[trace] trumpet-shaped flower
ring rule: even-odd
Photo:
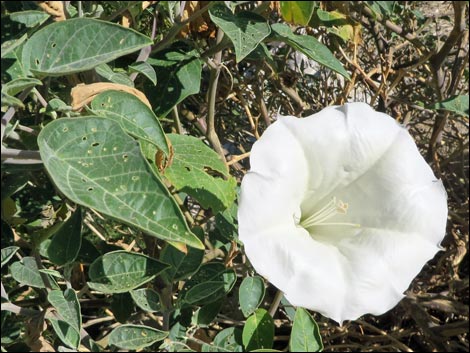
[[[331,106],[308,118],[281,117],[265,131],[263,135],[253,146],[250,159],[251,169],[243,179],[238,216],[240,240],[244,243],[246,253],[255,269],[283,292],[288,300],[294,305],[314,310],[340,323],[344,320],[353,320],[366,313],[380,315],[393,307],[400,301],[413,278],[418,274],[425,263],[435,255],[445,234],[447,214],[447,202],[445,189],[420,154],[410,134],[392,118],[362,103],[352,103],[342,106]]]

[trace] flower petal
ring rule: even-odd
[[[353,103],[340,107],[329,107],[308,118],[280,117],[253,147],[251,157],[252,168],[243,180],[239,213],[239,233],[248,257],[257,271],[285,293],[286,297],[292,304],[315,310],[339,322],[356,318],[366,313],[382,314],[396,305],[414,277],[418,274],[424,264],[439,250],[438,245],[445,234],[447,211],[446,193],[441,182],[437,180],[419,152],[409,133],[386,114],[376,112],[366,104]],[[313,225],[308,231],[298,225],[299,212],[310,215],[334,197],[348,203],[348,214],[333,216],[332,222],[360,223],[359,227]]]

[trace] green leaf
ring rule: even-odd
[[[198,248],[205,248],[200,240],[190,231],[178,206],[166,188],[153,174],[141,153],[138,143],[125,133],[117,123],[109,119],[97,117],[81,117],[73,119],[63,118],[49,123],[39,134],[38,141],[41,157],[50,176],[60,190],[71,200],[84,206],[93,208],[102,213],[139,228],[151,235],[168,241],[179,242]]]
[[[308,25],[309,22],[316,4],[314,1],[280,1],[280,8],[282,16],[286,21],[295,24],[304,26]]]
[[[142,349],[162,340],[168,336],[168,332],[158,330],[151,327],[139,325],[121,325],[112,331],[109,337],[109,345],[113,345],[123,349],[134,350]]]
[[[215,293],[219,293],[224,294],[224,290],[225,284],[223,281],[208,281],[201,283],[197,284],[189,289],[185,297],[185,301],[189,304],[205,304],[209,303],[213,301],[212,299]]]
[[[114,83],[121,84],[131,87],[134,87],[134,82],[124,73],[114,72],[112,68],[108,65],[103,63],[103,64],[98,65],[95,69],[96,73],[104,78],[109,81]]]
[[[236,61],[239,62],[245,58],[249,54],[270,34],[271,30],[266,20],[260,15],[250,12],[245,11],[234,14],[224,5],[218,4],[210,8],[209,12],[211,20],[224,31],[227,36],[231,39],[235,49]]]
[[[23,49],[22,58],[23,65],[32,72],[40,75],[59,76],[89,70],[103,63],[109,62],[117,58],[136,51],[153,43],[151,39],[133,30],[113,23],[87,18],[76,18],[51,24],[36,32],[26,43]]]
[[[5,58],[10,53],[24,43],[28,37],[28,36],[29,35],[25,34],[20,37],[21,38],[8,40],[6,41],[1,43],[1,58]],[[13,79],[13,74],[12,77]]]
[[[292,352],[318,352],[322,350],[323,346],[318,325],[308,312],[307,310],[299,307],[296,311],[289,344],[290,350]]]
[[[214,339],[211,345],[205,345],[201,348],[203,352],[243,352],[242,339],[242,332],[240,328],[235,327],[231,327],[223,330],[218,333]]]
[[[150,288],[140,288],[142,289],[131,290],[130,293],[134,301],[138,307],[145,311],[150,312],[157,312],[161,310],[160,299],[158,293],[154,290]]]
[[[5,92],[1,92],[1,104],[2,108],[3,106],[19,108],[24,109],[24,105],[22,102],[22,101],[17,98],[4,93]]]
[[[347,19],[346,15],[343,14],[337,11],[324,11],[319,8],[316,13],[317,13],[318,18],[323,22],[336,22],[343,21]]]
[[[457,95],[459,96],[454,96],[447,99],[441,102],[439,102],[429,106],[428,109],[439,110],[444,110],[456,113],[463,116],[469,116],[469,95]]]
[[[40,274],[34,257],[25,257],[20,261],[14,262],[10,267],[10,271],[12,275],[13,279],[22,284],[38,288],[46,288]]]
[[[261,277],[257,276],[252,277],[246,277],[242,282],[239,289],[239,297],[240,307],[245,317],[250,316],[258,307],[261,303],[264,297],[265,293],[265,286],[264,282]]]
[[[277,23],[272,25],[272,29],[276,39],[284,41],[295,49],[303,53],[313,60],[335,71],[348,79],[350,79],[348,72],[343,67],[341,63],[326,46],[321,43],[314,37],[307,35],[298,35],[294,34],[288,25],[279,23]]]
[[[2,248],[1,251],[1,267],[3,267],[14,255],[19,249],[19,247],[15,246],[7,246],[9,247]]]
[[[77,256],[79,252],[81,244],[81,237],[82,219],[81,208],[78,208],[62,225],[52,238],[47,248],[47,255],[52,262],[60,266],[73,262]]]
[[[191,248],[187,249],[187,253],[184,253],[172,246],[167,245],[162,251],[160,257],[161,261],[170,265],[168,269],[164,271],[162,275],[168,283],[175,281],[186,279],[195,273],[201,266],[204,255],[204,251],[199,249]]]
[[[234,201],[236,197],[236,180],[229,175],[228,168],[224,162],[220,160],[219,155],[200,140],[195,137],[175,134],[168,135],[174,149],[173,163],[165,170],[165,175],[176,188],[195,198],[205,209],[212,208],[213,212],[217,213],[229,207]],[[227,177],[227,181],[221,178],[213,175]]]
[[[135,72],[143,74],[145,76],[155,85],[157,84],[157,78],[155,70],[149,63],[145,62],[136,62],[135,64],[129,65],[130,66],[128,68],[130,72]]]
[[[90,282],[87,283],[93,289],[98,290],[104,293],[122,293],[136,288],[145,283],[149,282],[168,266],[161,262],[141,254],[129,252],[122,250],[108,252],[97,259],[90,265],[89,272]]]
[[[114,316],[118,322],[123,323],[130,319],[129,318],[134,310],[134,304],[131,296],[128,291],[127,293],[114,293],[112,296],[111,306],[111,310]]]
[[[177,104],[190,95],[199,93],[201,80],[202,61],[199,59],[197,50],[190,47],[185,43],[181,42],[174,42],[171,46],[164,50],[156,53],[153,58],[149,58],[146,62],[155,68],[156,75],[158,83],[155,89],[154,93],[150,94],[151,102],[155,112],[158,116],[165,116]]]
[[[55,332],[61,341],[67,346],[71,348],[78,348],[80,343],[80,334],[68,323],[64,321],[53,318],[48,318],[52,325]]]
[[[169,148],[166,136],[157,118],[151,109],[138,98],[130,93],[109,90],[100,94],[91,102],[91,109],[94,114],[111,119],[119,123],[121,127],[128,133],[138,138],[148,141],[158,147],[167,157],[169,154]]]
[[[48,300],[52,306],[56,309],[60,316],[73,328],[78,332],[80,332],[82,323],[82,319],[80,309],[80,304],[77,295],[73,289],[69,288],[63,292],[60,290],[54,290],[48,293]]]
[[[3,93],[13,96],[22,91],[30,87],[33,87],[37,85],[42,85],[42,82],[40,80],[32,78],[18,78],[3,84],[1,89]]]
[[[192,304],[205,304],[213,302],[227,295],[232,289],[236,281],[236,275],[233,269],[227,269],[222,263],[209,263],[203,265],[196,274],[192,276],[190,280],[186,282],[180,297],[186,302]],[[212,292],[204,290],[204,284],[213,288]]]
[[[39,25],[46,21],[50,16],[50,15],[43,11],[27,10],[29,11],[16,12],[9,14],[11,20],[24,24],[26,27],[31,28]]]
[[[265,309],[257,309],[254,314],[247,319],[245,325],[243,329],[242,337],[244,346],[246,351],[251,351],[257,349],[272,348],[274,336],[274,323],[272,318],[269,314]]]
[[[215,319],[221,308],[223,303],[223,299],[210,303],[202,306],[195,312],[192,318],[192,324],[199,326],[207,326],[211,324],[214,319]]]

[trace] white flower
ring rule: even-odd
[[[288,300],[294,305],[314,310],[340,323],[344,320],[353,320],[366,313],[380,315],[393,307],[400,301],[413,278],[418,274],[425,263],[435,255],[445,234],[447,214],[446,190],[422,157],[409,133],[389,116],[375,111],[368,105],[361,103],[351,103],[343,106],[329,107],[307,118],[281,117],[265,131],[261,139],[254,144],[250,157],[251,169],[242,181],[241,196],[238,214],[240,240],[244,243],[246,253],[255,269],[283,292]]]

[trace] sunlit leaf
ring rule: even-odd
[[[133,30],[113,23],[87,18],[77,18],[53,23],[36,32],[26,43],[23,49],[22,56],[23,65],[32,72],[39,75],[59,76],[92,69],[100,64],[109,62],[121,56],[131,53],[151,44],[151,39]]]
[[[38,140],[41,156],[45,166],[56,185],[69,199],[84,206],[92,208],[128,224],[138,227],[150,235],[173,242],[181,242],[194,247],[203,248],[203,244],[189,229],[178,206],[162,183],[155,177],[141,154],[139,144],[123,131],[119,124],[109,119],[98,117],[81,117],[73,119],[58,119],[48,124],[39,134]]]

